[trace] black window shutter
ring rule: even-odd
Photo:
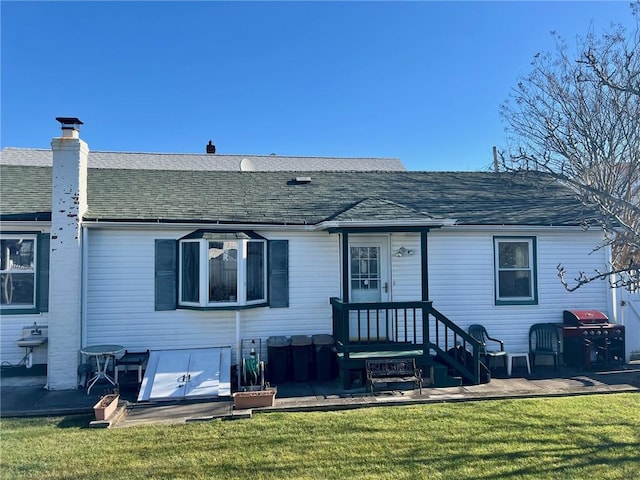
[[[38,291],[37,306],[39,312],[48,312],[49,288],[49,269],[50,247],[50,233],[42,233],[38,235],[37,242],[37,287]]]
[[[269,269],[268,267],[269,287],[269,306],[275,308],[284,308],[289,306],[289,292],[288,269],[288,240],[270,240],[268,243],[269,254],[268,259]]]
[[[155,311],[170,310],[175,310],[177,306],[177,244],[176,240],[161,240],[155,240]]]

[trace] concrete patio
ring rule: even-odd
[[[249,410],[234,410],[232,398],[224,398],[204,401],[176,402],[136,403],[136,391],[126,390],[121,392],[122,403],[118,419],[101,426],[126,427],[144,424],[160,424],[250,417],[254,411],[321,411],[379,406],[486,400],[635,392],[640,392],[640,362],[633,362],[616,370],[606,371],[580,371],[564,369],[559,377],[552,369],[538,371],[528,376],[526,370],[517,369],[512,377],[498,375],[487,384],[441,388],[424,388],[422,395],[411,389],[380,389],[373,397],[362,388],[343,390],[337,380],[328,382],[285,383],[278,385],[275,406]],[[18,386],[9,379],[2,379],[0,413],[2,417],[61,416],[92,413],[93,407],[103,393],[100,388],[95,388],[89,396],[84,390],[56,391],[46,391],[43,384],[36,383],[44,377],[37,377],[31,380],[32,385]]]

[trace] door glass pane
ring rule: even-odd
[[[259,241],[248,241],[247,246],[247,301],[253,301],[265,299],[265,242]]]
[[[365,257],[361,257],[360,263],[359,266],[359,271],[362,276],[367,275],[369,272],[369,268],[368,259]]]
[[[358,260],[358,256],[353,252],[357,249],[352,248],[351,251],[351,271],[352,275],[358,275],[360,271],[360,264]]]
[[[379,290],[380,284],[379,247],[351,247],[351,263],[352,267],[351,274],[351,284],[352,290]]]
[[[199,242],[183,242],[181,245],[181,277],[182,281],[181,290],[181,301],[199,303]]]
[[[208,255],[209,261],[209,302],[237,302],[237,281],[238,261],[237,254],[238,250],[237,242],[233,241],[213,241],[209,243]]]

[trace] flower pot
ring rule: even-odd
[[[234,408],[239,409],[266,407],[274,406],[275,402],[276,388],[270,388],[270,389],[258,391],[249,391],[237,392],[233,394],[234,402]]]
[[[94,408],[95,417],[97,421],[102,421],[106,420],[114,413],[118,406],[119,402],[119,394],[109,394],[104,396],[103,396],[93,408]]]

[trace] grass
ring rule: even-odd
[[[596,479],[600,480],[640,478],[640,394],[631,393],[560,398],[489,401],[482,402],[367,408],[355,410],[315,413],[279,413],[257,414],[253,419],[229,422],[217,421],[164,426],[148,426],[103,430],[86,428],[91,417],[83,416],[2,420],[0,479],[245,479],[334,479],[344,478],[367,479]]]

